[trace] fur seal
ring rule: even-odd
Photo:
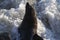
[[[32,40],[34,36],[33,35],[37,34],[37,20],[36,16],[35,11],[31,5],[30,7],[30,5],[27,1],[26,6],[26,8],[25,15],[21,24],[18,29],[18,31],[20,34],[20,40]]]

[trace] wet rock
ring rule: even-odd
[[[18,6],[18,2],[17,4],[16,0],[1,0],[0,3],[0,9],[6,9],[17,8]]]
[[[7,32],[2,32],[4,33],[0,33],[0,40],[11,40],[11,37],[9,33]]]

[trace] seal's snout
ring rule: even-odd
[[[29,3],[28,2],[25,4],[29,6]]]
[[[30,7],[30,5],[27,1],[26,6],[26,10],[30,9],[29,10],[31,11],[33,9],[31,5]]]

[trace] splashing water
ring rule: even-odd
[[[38,2],[37,2],[36,6],[37,4],[36,8],[38,15],[37,13],[38,18],[42,21],[46,28],[50,29],[51,30],[52,30],[53,35],[54,36],[49,39],[47,40],[52,40],[54,39],[50,39],[53,38],[56,40],[60,40],[60,30],[59,32],[60,28],[60,11],[59,13],[60,9],[60,2],[59,4],[60,0],[42,0]],[[50,35],[50,34],[49,33],[49,35]]]

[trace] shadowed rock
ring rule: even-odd
[[[0,33],[0,40],[11,40],[11,37],[9,33],[5,32],[4,33]]]
[[[20,34],[20,40],[32,40],[33,36],[33,35],[37,34],[37,21],[35,11],[32,6],[28,5],[30,4],[28,3],[27,2],[26,7],[25,15],[21,24],[18,29],[18,31]]]

